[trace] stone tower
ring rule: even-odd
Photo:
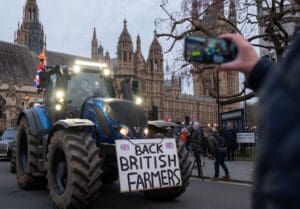
[[[151,82],[150,87],[152,93],[151,94],[151,105],[152,113],[154,117],[153,119],[162,118],[163,118],[163,112],[162,108],[157,108],[159,107],[163,107],[163,89],[164,79],[163,72],[164,74],[163,65],[163,55],[162,48],[159,42],[158,41],[156,32],[155,30],[153,40],[150,46],[146,69],[151,78]]]
[[[16,32],[15,33],[15,43],[26,46],[32,51],[38,54],[42,52],[44,48],[45,44],[44,36],[44,32],[42,24],[39,21],[39,9],[36,0],[27,0],[24,8],[23,9],[23,21],[20,27],[19,22],[18,24],[18,28]]]
[[[132,81],[135,76],[134,69],[134,60],[133,45],[131,37],[127,29],[127,22],[125,18],[124,22],[124,26],[120,36],[119,37],[117,49],[117,68],[115,74],[116,80],[117,92],[116,92],[118,97],[131,100],[133,99],[133,95],[131,89]]]
[[[94,61],[99,61],[99,55],[98,46],[98,42],[96,34],[96,28],[94,28],[93,32],[93,36],[91,44],[91,59]]]
[[[141,40],[139,35],[137,36],[136,45],[136,50],[134,56],[134,65],[135,75],[137,78],[141,78],[145,72],[141,72],[145,69],[146,65],[146,63],[143,55],[141,49]]]
[[[229,10],[229,15],[228,19],[235,25],[237,25],[237,14],[235,6],[234,0],[232,0],[230,1]]]
[[[118,57],[117,64],[117,69],[116,76],[129,76],[134,77],[134,64],[133,45],[132,40],[130,35],[127,29],[127,21],[125,18],[124,23],[124,27],[118,41],[117,52]]]

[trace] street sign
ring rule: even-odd
[[[255,143],[255,133],[251,133],[253,132],[249,133],[237,133],[237,143]]]
[[[163,139],[146,139],[124,140],[117,140],[116,145],[117,157],[121,192],[128,192],[148,190],[178,186],[180,186],[182,183],[176,144],[175,139],[167,138]]]

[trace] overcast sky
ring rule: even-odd
[[[47,49],[72,54],[90,57],[91,51],[91,43],[93,27],[96,27],[98,40],[101,42],[105,50],[109,50],[111,57],[115,57],[118,38],[123,28],[123,21],[125,17],[128,21],[128,29],[135,45],[136,36],[140,33],[142,44],[142,48],[145,59],[148,54],[149,45],[153,39],[153,32],[155,28],[154,24],[154,20],[159,17],[165,17],[166,15],[160,7],[161,0],[69,0],[65,1],[61,0],[37,0],[40,13],[40,21],[44,27],[44,31],[47,36]],[[22,21],[23,10],[26,0],[0,0],[0,40],[9,42],[13,42],[14,32],[17,28],[17,23]],[[171,0],[167,6],[172,11],[179,10],[181,0]]]

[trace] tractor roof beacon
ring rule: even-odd
[[[57,208],[84,208],[90,205],[91,201],[97,198],[103,183],[113,183],[118,177],[118,172],[116,156],[114,145],[116,139],[142,139],[146,137],[144,133],[147,128],[147,119],[142,109],[133,102],[114,98],[113,75],[105,64],[77,60],[71,68],[61,66],[47,67],[45,71],[40,73],[40,85],[44,93],[44,105],[36,105],[20,114],[18,121],[18,130],[16,144],[16,170],[19,186],[24,189],[31,189],[48,185],[50,197]],[[186,184],[180,187],[145,192],[146,196],[153,199],[162,198],[165,194],[165,199],[175,198],[183,193],[188,182],[183,180]],[[183,152],[178,155],[184,157],[189,153]],[[193,162],[188,161],[188,167],[189,165]],[[186,176],[190,176],[189,170]]]

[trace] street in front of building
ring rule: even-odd
[[[128,208],[133,207],[137,209],[189,209],[251,209],[251,186],[247,184],[243,184],[218,182],[203,181],[196,178],[192,178],[186,192],[176,200],[168,202],[160,202],[147,200],[143,197],[143,193],[120,193],[119,184],[115,182],[114,186],[106,185],[103,190],[103,194],[94,202],[91,209],[100,209]],[[53,205],[48,195],[48,191],[44,190],[21,190],[17,184],[16,175],[10,173],[10,162],[1,160],[0,165],[0,209],[54,209]]]

